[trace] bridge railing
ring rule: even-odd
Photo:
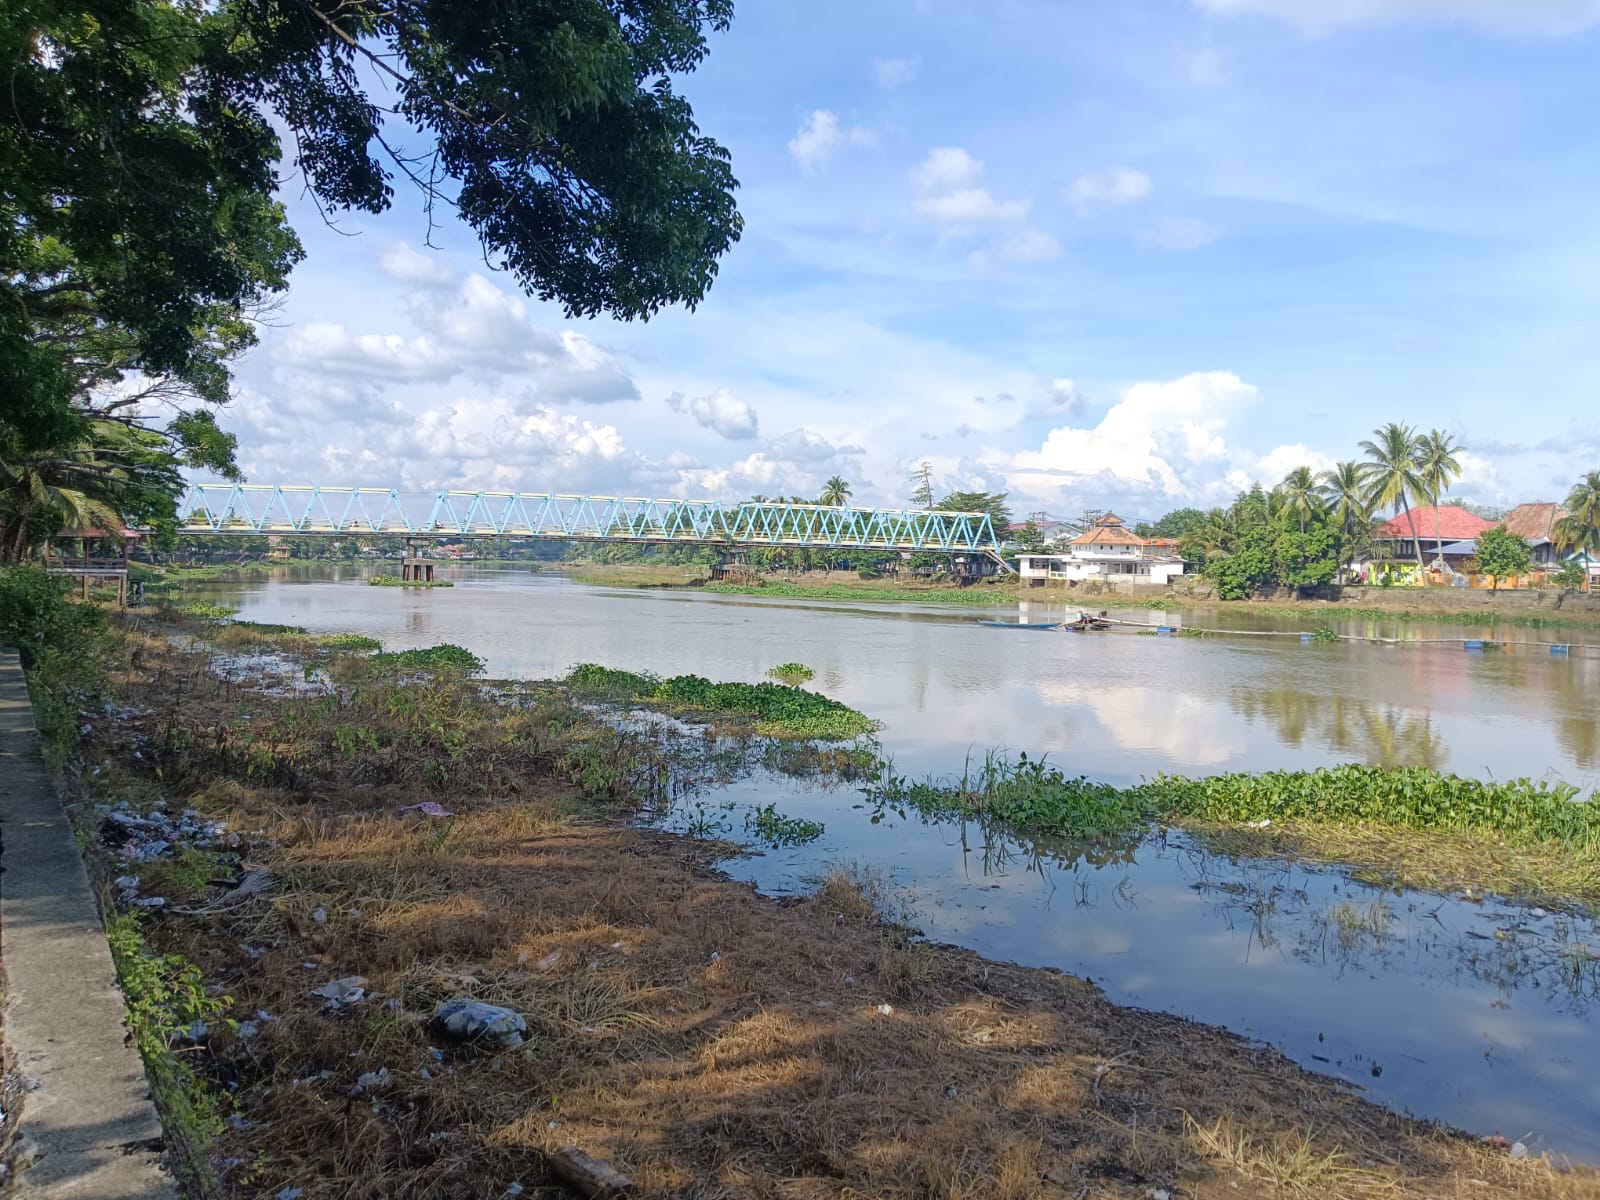
[[[703,543],[745,547],[772,546],[857,548],[997,553],[999,544],[988,514],[749,501],[726,504],[710,500],[661,499],[491,491],[403,492],[397,489],[199,483],[189,487],[179,507],[179,532],[190,534],[356,534],[475,537],[510,537],[667,543]]]

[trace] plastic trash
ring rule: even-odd
[[[423,801],[418,803],[403,807],[398,811],[405,812],[416,812],[428,816],[446,818],[456,815],[435,801]]]
[[[512,1010],[499,1006],[461,998],[440,1003],[426,1025],[435,1036],[460,1044],[484,1045],[495,1048],[511,1048],[522,1044],[527,1028],[525,1020]]]
[[[365,998],[366,977],[362,976],[350,976],[336,979],[312,990],[310,994],[327,1000],[334,1005],[341,1005],[358,1003]]]
[[[1510,1148],[1510,1158],[1520,1160],[1528,1157],[1529,1151],[1526,1145],[1520,1141],[1516,1141]]]
[[[389,1082],[390,1074],[386,1066],[374,1072],[366,1072],[360,1075],[348,1094],[352,1097],[358,1097],[369,1091],[376,1090],[386,1087]]]

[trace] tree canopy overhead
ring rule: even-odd
[[[457,0],[16,0],[0,8],[0,50],[8,78],[0,98],[0,518],[12,547],[47,537],[53,514],[84,510],[78,500],[43,505],[39,495],[81,497],[142,518],[170,509],[183,465],[231,474],[234,444],[210,414],[229,394],[229,361],[255,341],[254,315],[282,288],[303,251],[275,194],[281,177],[298,177],[324,209],[381,212],[395,202],[397,177],[417,188],[431,223],[439,206],[452,206],[480,237],[487,260],[510,271],[526,291],[561,303],[569,314],[647,318],[666,304],[697,304],[741,229],[727,151],[701,134],[672,77],[695,68],[707,53],[706,33],[728,26],[732,0],[525,0],[509,5]]]
[[[529,293],[560,302],[571,315],[649,316],[665,304],[698,304],[741,229],[728,153],[700,132],[688,102],[673,90],[672,76],[693,71],[707,54],[706,32],[728,27],[733,0],[522,0],[514,4],[448,0],[222,0],[207,27],[213,31],[198,86],[213,104],[268,107],[288,126],[296,142],[291,158],[317,197],[331,207],[378,212],[390,207],[397,172],[421,189],[425,205],[451,204],[477,233],[490,260],[509,269]]]

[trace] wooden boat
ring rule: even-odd
[[[1061,628],[1061,624],[1057,622],[1043,623],[1023,623],[989,620],[980,620],[979,625],[1011,629],[1038,630],[1053,630]]]

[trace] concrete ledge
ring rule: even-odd
[[[33,1163],[17,1181],[24,1196],[105,1200],[176,1200],[178,1191],[160,1163],[163,1134],[138,1052],[127,1035],[123,999],[81,854],[63,806],[42,759],[24,677],[15,651],[0,650],[0,931],[0,953],[6,976],[5,1039],[17,1071],[32,1082],[24,1102],[19,1140]]]

